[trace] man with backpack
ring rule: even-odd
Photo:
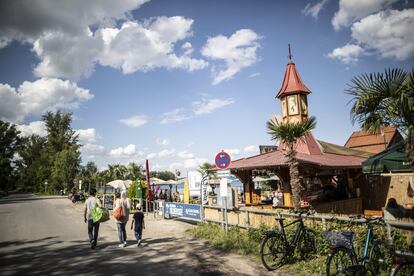
[[[100,200],[96,197],[96,192],[97,192],[95,188],[92,188],[90,192],[90,197],[85,201],[84,218],[84,222],[89,224],[88,225],[88,232],[91,249],[93,249],[96,247],[97,243],[98,236],[100,223],[98,222],[94,222],[92,216],[92,212],[93,208],[97,205],[100,207],[102,207]]]

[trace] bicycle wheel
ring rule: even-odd
[[[269,270],[274,270],[281,266],[285,257],[286,253],[285,243],[284,240],[280,234],[274,233],[275,234],[267,235],[262,241],[260,247],[260,254],[261,260],[264,266]]]
[[[327,276],[334,275],[354,275],[353,271],[349,271],[349,267],[355,266],[357,263],[354,256],[352,252],[352,250],[344,248],[336,248],[329,254],[327,259],[326,266],[326,274]]]
[[[369,258],[367,264],[367,270],[373,275],[378,275],[382,272],[387,272],[389,263],[390,263],[387,259],[386,252],[386,248],[384,243],[380,241],[374,241],[373,245],[370,251]]]
[[[413,276],[414,274],[414,262],[404,262],[406,263],[399,264],[393,271],[391,275],[392,276]]]
[[[313,257],[317,252],[317,243],[316,245],[317,236],[315,232],[311,230],[307,229],[305,229],[300,241],[299,242],[298,247],[299,251],[299,255],[301,259],[307,259]]]

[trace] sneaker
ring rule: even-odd
[[[137,247],[139,247],[141,243],[141,239],[140,238],[137,242]]]
[[[94,249],[94,241],[92,240],[91,239],[90,244],[91,249]]]
[[[123,242],[123,244],[119,244],[118,247],[120,248],[124,248],[126,246]]]

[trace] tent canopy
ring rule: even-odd
[[[410,161],[408,152],[406,151],[405,144],[401,142],[373,156],[362,163],[363,169],[363,173],[370,174],[376,174],[386,172],[396,172],[413,171],[414,167],[413,163]]]

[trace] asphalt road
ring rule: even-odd
[[[213,248],[202,241],[191,239],[185,231],[194,226],[178,221],[155,218],[151,214],[145,218],[147,227],[143,234],[144,239],[141,247],[136,247],[132,232],[128,229],[128,246],[124,248],[118,248],[117,236],[115,223],[111,221],[101,224],[98,246],[95,250],[90,249],[87,236],[87,227],[83,220],[83,205],[71,203],[66,197],[41,197],[28,194],[24,195],[13,195],[0,200],[0,275],[157,275],[267,275],[265,270],[258,264],[242,256],[226,253]]]

